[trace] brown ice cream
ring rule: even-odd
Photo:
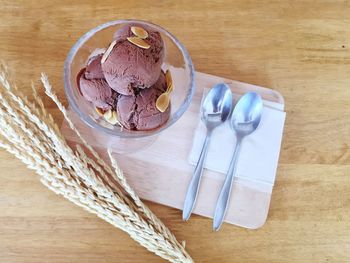
[[[110,109],[114,103],[114,99],[115,95],[114,93],[105,80],[101,70],[101,54],[90,59],[88,64],[85,69],[82,70],[78,76],[78,80],[80,91],[86,100],[93,103],[97,107],[104,109]]]
[[[128,41],[126,37],[134,36],[130,29],[132,25],[126,25],[117,31],[114,38],[117,42],[107,59],[102,65],[102,69],[107,82],[112,89],[123,95],[132,95],[136,90],[151,87],[156,82],[159,77],[164,56],[164,44],[162,39],[160,33],[148,28],[143,27],[148,33],[148,37],[144,40],[150,45],[150,49],[143,49]]]
[[[165,123],[168,119],[170,114],[170,107],[168,107],[166,111],[162,113],[156,107],[156,100],[167,88],[165,79],[165,75],[162,71],[160,76],[156,83],[152,87],[145,89],[141,90],[136,96],[127,96],[121,95],[118,97],[117,112],[120,123],[127,129],[148,130],[156,128],[160,126]]]
[[[116,115],[119,122],[124,128],[131,130],[148,130],[156,128],[162,125],[169,119],[170,113],[170,105],[165,112],[160,112],[156,106],[156,102],[159,96],[167,90],[167,85],[165,75],[161,68],[164,58],[164,44],[162,39],[160,33],[142,25],[141,27],[147,32],[143,37],[148,36],[143,40],[150,45],[149,49],[138,46],[134,43],[128,42],[127,37],[135,37],[130,27],[136,25],[126,25],[116,32],[113,37],[116,43],[109,54],[109,49],[97,49],[93,51],[89,58],[86,66],[77,77],[79,89],[84,98],[95,106],[107,110],[116,111]],[[101,64],[101,60],[105,55],[106,60]],[[103,56],[102,52],[107,52]]]
[[[103,79],[105,78],[103,73],[102,70],[101,63],[101,59],[103,54],[99,54],[99,55],[92,57],[89,59],[86,67],[85,76],[86,79]]]

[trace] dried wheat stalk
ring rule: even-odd
[[[127,182],[121,170],[109,152],[113,168],[108,165],[84,139],[69,118],[65,109],[52,90],[46,75],[42,75],[42,81],[46,93],[56,104],[64,116],[71,128],[75,131],[82,141],[83,145],[88,149],[89,155],[79,145],[75,150],[68,146],[52,117],[46,110],[33,85],[34,102],[29,101],[14,85],[10,83],[6,69],[3,65],[0,69],[0,147],[14,155],[41,176],[41,182],[54,192],[63,196],[74,203],[126,232],[135,240],[150,251],[171,262],[193,262],[191,258],[180,243],[176,239],[169,229],[145,206]]]

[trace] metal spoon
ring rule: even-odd
[[[220,228],[227,210],[229,200],[232,186],[233,179],[235,174],[235,169],[242,141],[244,137],[250,134],[256,130],[260,122],[263,108],[263,104],[260,95],[254,92],[250,92],[243,95],[236,105],[232,114],[230,122],[232,129],[236,132],[237,142],[235,148],[226,177],[225,181],[218,199],[216,206],[214,217],[213,225],[213,229],[217,231]]]
[[[215,128],[225,122],[228,118],[232,110],[233,106],[232,94],[230,88],[226,84],[222,83],[214,86],[205,97],[202,107],[202,112],[201,119],[205,124],[207,132],[206,136],[200,155],[199,160],[195,169],[186,194],[183,211],[183,220],[187,221],[189,218],[193,209],[197,196],[204,163],[206,158],[207,150],[212,132]]]

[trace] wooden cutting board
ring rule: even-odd
[[[114,154],[120,166],[123,170],[129,182],[141,198],[168,206],[180,209],[182,208],[185,195],[194,167],[187,162],[188,156],[191,149],[194,132],[199,120],[198,116],[203,90],[211,87],[220,82],[226,82],[235,94],[242,94],[249,91],[256,91],[277,110],[283,111],[284,107],[283,97],[278,92],[261,87],[218,77],[202,73],[196,71],[196,91],[192,102],[189,108],[181,118],[172,126],[164,131],[158,136],[154,138],[154,142],[149,146],[136,152],[127,154]],[[236,179],[232,190],[235,194],[231,196],[230,205],[224,222],[254,229],[260,227],[265,223],[269,208],[271,192],[257,189],[237,180]],[[212,218],[215,206],[224,178],[221,174],[206,169],[202,179],[200,190],[193,213]],[[99,151],[103,158],[107,158],[106,151],[94,131],[80,120],[74,112],[70,113],[76,125],[86,140]],[[62,131],[67,140],[73,143],[80,142],[64,121],[62,125]],[[178,215],[181,217],[181,210]]]

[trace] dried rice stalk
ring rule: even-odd
[[[75,149],[69,147],[59,130],[51,115],[47,112],[33,85],[34,102],[30,102],[15,86],[8,81],[6,67],[2,65],[0,69],[0,146],[18,158],[41,177],[41,182],[54,192],[63,196],[72,202],[128,233],[133,239],[146,248],[159,256],[172,262],[193,262],[191,258],[167,227],[145,206],[127,182],[122,172],[109,152],[113,168],[108,165],[89,144],[85,141],[68,116],[66,110],[52,90],[46,75],[42,74],[42,81],[44,85],[46,94],[55,102],[70,126],[78,135],[92,156],[91,158],[80,145]]]

